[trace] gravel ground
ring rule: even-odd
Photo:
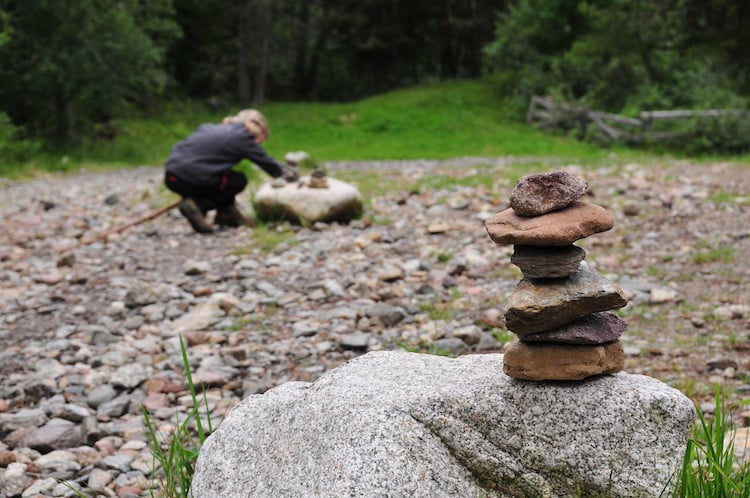
[[[143,435],[142,403],[160,424],[173,424],[190,409],[177,337],[185,336],[196,380],[205,384],[214,423],[239,399],[291,380],[313,381],[327,370],[369,350],[403,348],[425,352],[456,355],[477,352],[501,352],[512,335],[503,329],[502,305],[522,274],[509,261],[512,248],[493,245],[484,231],[483,220],[505,207],[513,184],[505,172],[515,159],[464,158],[460,160],[338,163],[327,164],[330,175],[345,180],[376,171],[382,185],[394,185],[386,194],[369,195],[366,215],[348,226],[319,224],[311,227],[275,225],[257,229],[223,229],[210,236],[195,235],[176,210],[97,243],[65,250],[81,240],[141,216],[172,200],[161,188],[161,169],[151,168],[40,177],[31,181],[0,183],[0,478],[0,496],[71,495],[56,479],[63,479],[104,496],[146,496],[152,483],[151,460]],[[623,288],[631,301],[620,313],[629,325],[623,336],[627,372],[651,375],[683,391],[710,413],[715,385],[721,385],[732,403],[750,399],[750,171],[749,165],[670,163],[658,166],[618,165],[593,171],[564,166],[589,181],[588,200],[607,207],[615,219],[615,229],[580,242],[592,267]],[[461,179],[479,172],[498,175],[493,187],[451,185],[410,190],[415,179],[433,176]],[[734,419],[747,436],[750,414],[737,408]]]

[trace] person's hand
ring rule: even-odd
[[[288,183],[292,183],[299,180],[299,174],[297,168],[289,165],[283,165],[283,171],[282,176]]]

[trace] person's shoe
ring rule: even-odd
[[[184,198],[179,205],[179,212],[187,219],[194,230],[199,233],[212,233],[213,229],[206,219],[204,214],[193,199]]]
[[[243,215],[237,207],[235,202],[226,207],[218,209],[215,217],[214,222],[219,225],[232,227],[247,226],[254,226],[254,220]]]

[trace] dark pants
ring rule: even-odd
[[[215,209],[222,209],[234,204],[235,196],[244,190],[247,184],[247,180],[244,174],[233,170],[221,176],[219,184],[210,186],[192,184],[181,179],[175,175],[168,173],[165,174],[165,184],[168,189],[176,193],[184,198],[192,198],[204,214],[210,210]]]

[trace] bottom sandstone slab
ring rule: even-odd
[[[624,367],[624,354],[622,345],[620,341],[599,345],[573,345],[550,343],[529,343],[518,341],[508,345],[504,355],[503,370],[506,375],[518,379],[539,381],[550,380],[581,380],[591,376],[620,372]]]

